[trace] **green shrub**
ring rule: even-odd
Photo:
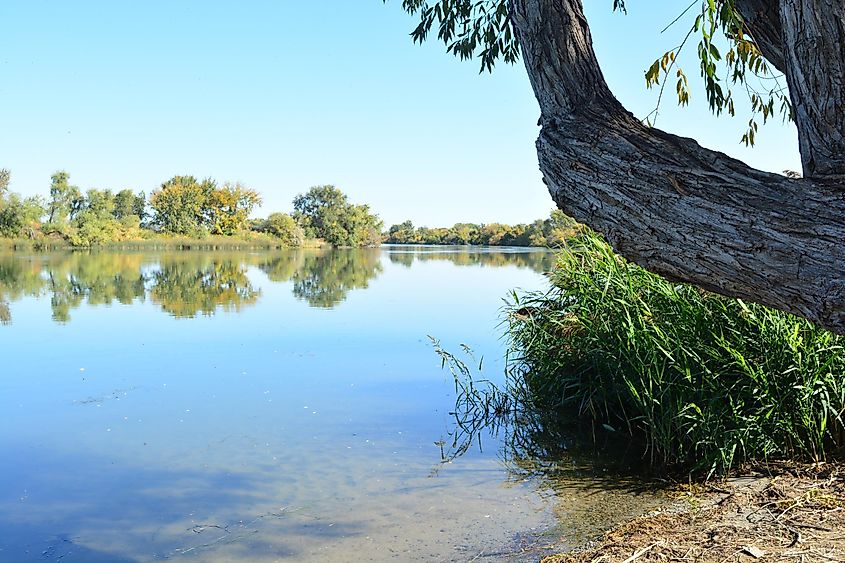
[[[281,240],[282,244],[288,247],[298,247],[303,245],[305,238],[304,230],[288,215],[284,213],[271,213],[265,222],[258,223],[256,230],[259,232],[265,232]]]
[[[512,344],[511,369],[519,375],[524,400],[535,410],[568,413],[590,421],[598,431],[625,433],[643,440],[652,464],[722,472],[743,461],[782,458],[819,460],[844,445],[841,417],[845,408],[845,340],[800,318],[765,307],[712,294],[689,285],[670,282],[618,257],[602,238],[587,232],[568,242],[551,277],[553,289],[545,294],[516,295],[508,310],[508,329]]]

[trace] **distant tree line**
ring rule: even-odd
[[[312,238],[336,247],[376,246],[382,243],[558,247],[577,230],[576,223],[557,209],[547,218],[519,225],[459,223],[447,228],[416,227],[409,221],[392,226],[385,232],[380,218],[366,205],[352,203],[340,189],[331,185],[316,186],[293,198],[293,213],[273,212],[265,219],[250,218],[263,201],[258,192],[239,183],[219,183],[211,178],[201,179],[187,175],[174,176],[148,195],[130,190],[89,189],[85,192],[70,183],[70,175],[63,170],[52,174],[48,197],[37,196],[25,197],[9,191],[11,175],[7,169],[0,169],[0,238],[64,241],[67,245],[84,247],[108,243],[153,239],[158,236],[202,239],[208,236],[234,237],[256,241],[270,241],[273,246],[298,247]]]
[[[193,176],[173,176],[147,197],[143,192],[90,189],[84,192],[70,182],[70,175],[62,170],[52,175],[48,197],[34,196],[25,198],[9,191],[11,176],[9,170],[0,169],[0,237],[19,239],[39,239],[62,240],[73,246],[90,246],[105,243],[148,239],[160,235],[174,235],[199,239],[211,235],[246,238],[263,237],[274,240],[280,246],[300,247],[307,239],[319,239],[334,246],[368,246],[381,244],[382,221],[366,206],[349,203],[346,195],[334,186],[318,186],[294,198],[294,214],[272,213],[265,219],[251,219],[252,212],[263,203],[259,193],[239,183],[218,183],[210,178],[200,180]]]
[[[482,224],[466,223],[458,223],[450,227],[433,228],[423,227],[415,227],[410,220],[391,226],[386,234],[385,242],[392,244],[473,245],[555,247],[559,247],[578,231],[578,223],[555,208],[547,219],[539,219],[529,224],[508,225],[499,223]]]

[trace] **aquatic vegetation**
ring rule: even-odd
[[[513,477],[522,478],[538,475],[549,477],[559,473],[570,474],[574,468],[595,475],[611,472],[618,478],[644,472],[648,469],[629,440],[618,434],[598,435],[589,427],[558,409],[539,408],[531,398],[531,393],[517,364],[507,359],[503,379],[495,381],[484,374],[483,358],[477,358],[471,348],[462,343],[460,353],[454,354],[442,348],[439,339],[429,336],[435,351],[441,360],[441,368],[449,371],[455,384],[455,405],[450,414],[455,422],[447,438],[437,443],[441,448],[441,462],[448,463],[467,453],[473,446],[483,451],[485,438],[493,438],[498,441],[499,455]]]
[[[715,295],[690,285],[673,283],[622,259],[597,234],[585,233],[567,243],[551,276],[552,288],[548,293],[513,294],[506,312],[507,334],[511,341],[508,375],[509,387],[525,408],[589,423],[596,433],[622,434],[642,441],[650,463],[719,473],[746,460],[780,458],[819,460],[845,445],[842,417],[845,406],[845,340],[800,318],[765,307]]]

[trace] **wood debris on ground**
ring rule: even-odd
[[[845,466],[830,464],[803,465],[787,464],[754,469],[716,485],[688,485],[677,489],[679,502],[669,510],[638,518],[606,533],[601,540],[576,551],[545,557],[542,563],[591,563],[700,562],[845,562]]]

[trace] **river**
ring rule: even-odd
[[[654,501],[575,469],[552,476],[521,470],[502,453],[502,441],[487,435],[463,456],[445,463],[440,458],[453,432],[454,383],[433,350],[429,335],[439,339],[446,350],[457,351],[464,342],[481,358],[485,377],[501,378],[505,346],[500,325],[503,300],[512,289],[543,290],[554,256],[544,250],[386,246],[379,249],[266,252],[114,252],[0,254],[0,413],[0,561],[127,562],[164,560],[225,561],[402,561],[535,560],[550,546],[575,545]]]

